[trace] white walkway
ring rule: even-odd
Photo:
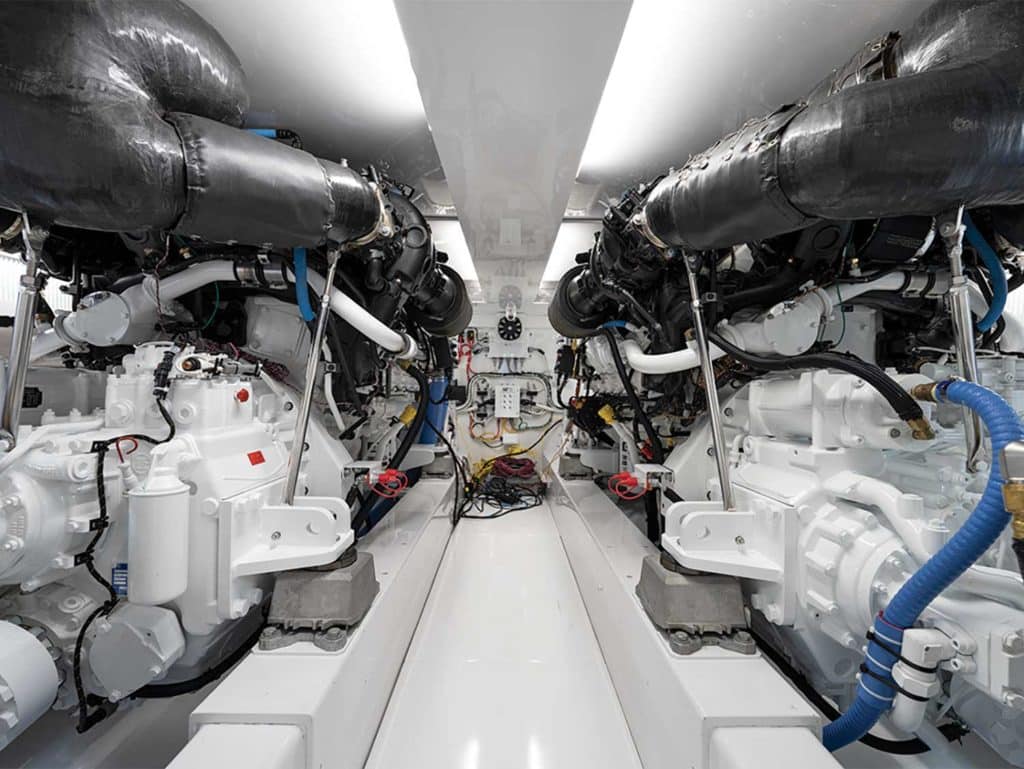
[[[635,769],[641,765],[547,503],[540,508],[515,512],[496,520],[463,520],[451,539],[367,764],[370,769]]]

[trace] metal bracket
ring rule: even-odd
[[[770,536],[764,530],[766,517],[751,511],[735,510],[723,510],[721,502],[679,502],[671,505],[665,513],[665,531],[662,537],[662,546],[679,563],[687,568],[777,583],[783,580],[787,520],[784,514],[778,522],[779,536]]]
[[[287,631],[275,626],[268,626],[262,631],[259,641],[259,650],[270,651],[285,648],[294,644],[302,642],[310,642],[315,646],[323,651],[334,652],[342,651],[347,644],[348,634],[345,628],[335,626],[321,630],[299,630]]]
[[[707,646],[716,646],[742,654],[751,655],[756,654],[756,644],[751,634],[744,630],[736,630],[728,633],[698,632],[688,632],[684,630],[676,630],[668,634],[670,648],[677,655],[684,656],[692,654]]]

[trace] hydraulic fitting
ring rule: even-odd
[[[936,393],[936,389],[939,383],[933,382],[915,385],[910,392],[914,400],[937,403]]]
[[[1001,473],[1003,481],[1002,491],[1005,509],[1011,516],[1012,535],[1014,540],[1024,540],[1024,441],[1014,441],[1005,446],[999,457]]]
[[[914,440],[933,440],[935,436],[934,430],[926,418],[922,417],[907,420],[907,424],[911,429],[911,433]]]
[[[417,409],[411,405],[407,405],[399,416],[397,420],[407,427],[412,423],[415,418],[417,411]]]

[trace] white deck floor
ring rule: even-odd
[[[510,514],[496,520],[463,520],[449,544],[368,761],[367,769],[628,769],[641,767],[635,748],[547,503],[541,507]]]

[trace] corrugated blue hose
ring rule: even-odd
[[[987,269],[993,294],[991,302],[986,313],[976,324],[977,329],[982,332],[987,332],[996,324],[1004,311],[1008,295],[1008,284],[1004,269],[998,256],[973,223],[969,216],[964,214],[965,236],[969,244],[975,248],[981,257]]]
[[[961,381],[942,382],[935,388],[938,400],[966,406],[976,413],[987,428],[991,439],[993,460],[987,485],[976,508],[957,533],[904,584],[874,623],[875,635],[897,654],[902,646],[903,631],[913,626],[924,609],[994,543],[1010,520],[1003,501],[999,455],[1007,444],[1024,439],[1024,427],[1010,405],[995,393],[979,385]],[[860,739],[892,705],[895,691],[890,684],[892,667],[898,658],[875,642],[869,640],[865,661],[866,669],[883,680],[862,673],[855,702],[848,711],[824,729],[823,743],[830,750],[835,750]]]

